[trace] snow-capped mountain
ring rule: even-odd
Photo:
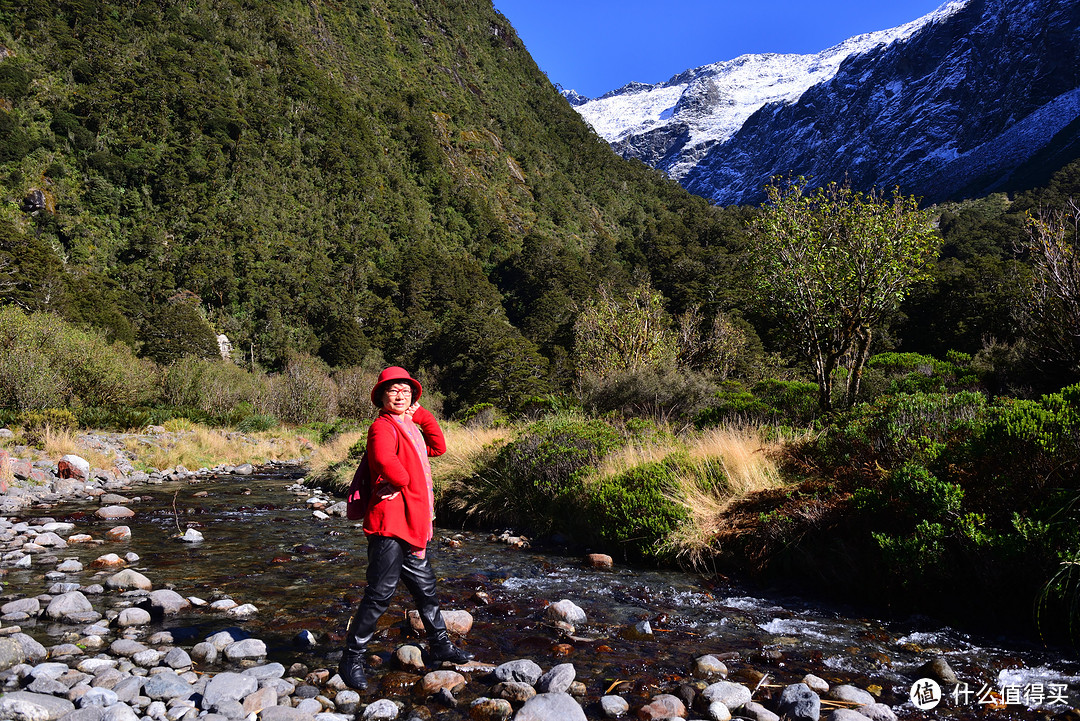
[[[1080,3],[1076,0],[951,0],[934,12],[898,28],[857,36],[815,55],[750,55],[689,70],[657,85],[633,83],[591,101],[566,90],[579,113],[623,156],[637,158],[668,173],[690,190],[722,204],[758,202],[771,176],[791,174],[809,176],[820,182],[849,178],[856,187],[898,185],[929,200],[994,190],[1038,164],[1066,162],[1080,152]]]

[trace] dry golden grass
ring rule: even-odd
[[[699,435],[687,446],[692,461],[701,462],[717,459],[722,463],[730,486],[730,493],[737,496],[782,485],[780,473],[775,460],[779,451],[784,445],[783,441],[765,441],[760,428],[740,426],[720,426],[706,430]]]
[[[343,491],[348,488],[356,468],[351,464],[341,465],[346,458],[351,447],[366,438],[367,433],[366,429],[341,433],[315,449],[308,461],[310,471],[307,475],[311,485],[326,488],[333,491]]]
[[[711,555],[712,545],[727,522],[726,513],[733,503],[750,494],[782,486],[785,482],[777,462],[780,450],[793,439],[778,437],[767,440],[760,428],[745,426],[721,426],[683,437],[682,442],[690,462],[685,472],[679,474],[676,488],[669,499],[685,508],[689,518],[666,540],[665,545],[681,559],[695,566],[702,565]],[[724,483],[715,483],[717,463],[723,471]],[[643,458],[643,462],[660,459]]]
[[[454,479],[466,478],[474,473],[478,462],[485,450],[508,438],[513,431],[505,427],[495,428],[470,428],[454,423],[447,423],[443,428],[447,446],[447,452],[441,456],[432,459],[432,467],[433,479],[437,487]]]
[[[87,461],[92,468],[110,469],[115,465],[115,459],[98,451],[90,449],[78,443],[76,432],[64,429],[55,430],[47,426],[42,432],[44,457],[54,459],[70,454],[78,455]]]
[[[135,437],[125,439],[125,447],[135,455],[139,464],[144,467],[161,469],[182,465],[190,469],[226,464],[256,463],[302,457],[306,451],[302,440],[294,434],[284,434],[272,431],[250,434],[244,434],[195,425],[191,430],[158,436],[153,443],[144,442]]]

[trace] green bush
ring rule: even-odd
[[[570,416],[549,416],[529,426],[519,438],[502,448],[494,461],[499,472],[521,480],[523,490],[546,499],[554,498],[565,492],[579,472],[592,466],[609,452],[623,445],[624,439],[618,430],[603,420],[595,419],[588,420]]]
[[[724,382],[715,397],[710,407],[694,416],[695,425],[700,428],[729,423],[778,424],[796,426],[805,426],[813,422],[819,415],[818,390],[816,383],[768,379],[756,383],[749,391],[740,383],[733,381]]]
[[[54,315],[45,313],[26,314],[11,305],[0,309],[0,405],[21,410],[63,406],[106,406],[144,403],[155,400],[158,392],[156,387],[157,369],[152,363],[136,358],[124,343],[108,344],[100,334],[75,328]]]
[[[584,503],[586,528],[581,530],[593,534],[606,549],[621,549],[625,558],[660,558],[664,556],[664,542],[678,526],[688,520],[687,510],[673,500],[678,486],[678,474],[683,470],[679,459],[669,458],[659,462],[643,464],[618,475],[599,479],[593,483],[588,484]]]
[[[265,409],[269,402],[269,383],[264,375],[252,373],[230,361],[219,359],[207,359],[187,356],[171,364],[163,373],[163,397],[173,406],[197,408],[211,416],[229,418],[230,425],[253,413],[255,408]]]
[[[331,379],[327,368],[323,362],[311,356],[298,354],[290,358],[282,372],[271,378],[271,405],[276,416],[285,422],[300,425],[315,422],[329,422],[336,416],[337,388]]]
[[[1058,393],[1048,395],[1037,401],[1002,399],[972,444],[975,457],[986,472],[1007,479],[1018,479],[1022,477],[1030,484],[1040,487],[1054,480],[1075,489],[1078,485],[1077,472],[1080,468],[1080,383],[1066,388]]]
[[[987,416],[987,401],[983,395],[968,390],[953,394],[901,394],[879,398],[871,403],[861,403],[838,417],[814,443],[807,447],[812,458],[819,465],[829,469],[844,467],[877,466],[886,470],[910,460],[931,464],[948,444],[958,445],[970,438]]]
[[[624,444],[625,438],[619,430],[602,420],[588,419],[573,415],[551,415],[530,424],[516,439],[504,445],[487,448],[477,463],[478,470],[469,478],[455,482],[452,497],[444,497],[441,502],[455,512],[536,532],[546,532],[554,529],[569,530],[569,520],[579,504],[583,478],[606,454]]]
[[[717,390],[716,385],[706,376],[699,372],[674,366],[668,367],[639,366],[633,368],[611,372],[604,376],[586,375],[582,381],[582,402],[587,409],[600,413],[615,412],[625,416],[648,416],[659,420],[676,419],[692,419],[710,404]]]

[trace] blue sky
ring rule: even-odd
[[[494,4],[511,22],[535,60],[551,81],[593,98],[632,81],[653,83],[665,81],[680,71],[750,53],[816,53],[854,35],[902,25],[936,9],[945,0],[896,0],[892,2],[857,0],[672,0],[663,3],[638,0],[494,0]]]

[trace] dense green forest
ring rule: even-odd
[[[647,274],[677,310],[697,302],[725,310],[740,296],[729,253],[740,241],[739,212],[715,209],[643,165],[622,161],[585,125],[539,71],[509,23],[485,1],[334,3],[146,2],[77,2],[0,4],[0,98],[0,244],[4,299],[28,310],[49,310],[100,329],[162,363],[184,352],[207,353],[206,329],[228,335],[241,362],[277,371],[294,351],[318,355],[335,367],[360,363],[370,351],[422,370],[443,388],[453,406],[480,400],[479,380],[494,370],[515,384],[499,393],[513,402],[561,386],[566,375],[574,308],[604,282],[622,287]]]
[[[449,412],[486,400],[513,409],[534,397],[567,390],[574,375],[574,320],[602,286],[617,295],[649,281],[673,318],[689,313],[706,329],[720,316],[748,336],[742,374],[773,373],[796,359],[791,341],[750,290],[742,262],[752,208],[715,208],[640,163],[622,161],[587,127],[540,72],[508,22],[484,0],[247,3],[227,0],[112,2],[81,0],[56,4],[0,2],[0,297],[27,311],[51,310],[165,365],[186,354],[208,357],[216,352],[213,335],[227,334],[237,361],[253,369],[281,370],[294,352],[316,355],[335,368],[389,360],[417,369],[444,391]],[[1028,370],[1039,350],[1009,351],[1023,338],[1025,259],[1014,247],[1027,212],[1060,203],[1080,184],[1080,169],[1059,172],[1050,187],[1011,198],[996,196],[939,209],[944,250],[931,281],[921,284],[876,340],[874,351],[907,350],[935,354],[995,350],[997,387],[1032,393],[1054,390],[1069,380],[1069,371],[1045,365],[1034,378]]]

